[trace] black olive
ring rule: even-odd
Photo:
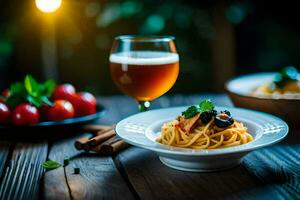
[[[221,117],[222,114],[220,114],[216,116],[214,121],[217,127],[221,128],[225,128],[233,124],[234,122],[233,118],[230,116],[226,114],[226,119],[222,119],[225,117],[223,116]]]
[[[212,110],[209,112],[213,115],[211,116],[216,116],[217,115],[217,111],[216,110]]]
[[[227,110],[223,110],[225,111],[221,111],[229,116],[231,116],[231,113]]]
[[[203,112],[200,114],[200,118],[202,122],[202,123],[206,124],[209,123],[213,116],[212,116],[211,112]]]

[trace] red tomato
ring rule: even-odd
[[[56,100],[53,105],[48,110],[47,115],[47,119],[51,121],[62,121],[62,120],[74,117],[74,109],[72,105],[69,101],[63,100]]]
[[[2,96],[6,98],[10,95],[10,90],[8,88],[4,90],[1,94],[1,96]]]
[[[8,124],[10,120],[11,114],[11,112],[8,106],[7,106],[3,103],[0,102],[0,124]]]
[[[18,126],[27,125],[31,125],[35,124],[39,122],[39,113],[37,108],[28,103],[23,103],[19,105],[13,110],[12,117],[12,123],[15,125],[20,125]]]
[[[97,102],[96,99],[91,93],[87,92],[79,92],[81,93],[77,93],[77,98],[73,105],[74,105],[75,109],[75,115],[77,116],[81,116],[93,114],[96,112],[96,106]]]
[[[51,106],[47,105],[42,105],[39,109],[40,117],[40,121],[46,121],[47,119],[48,110],[49,110]]]
[[[52,99],[55,100],[59,100],[59,99],[63,100],[67,100],[70,101],[70,98],[74,98],[75,94],[75,89],[73,85],[67,83],[65,84],[64,84],[57,86],[55,90],[52,95]]]

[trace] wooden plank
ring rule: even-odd
[[[116,96],[105,97],[99,98],[99,102],[107,109],[107,112],[104,117],[99,119],[98,123],[105,124],[112,124],[116,123],[122,119],[123,118],[136,113],[138,112],[138,105],[135,100],[129,97],[121,95],[114,95]],[[121,110],[123,111],[124,115],[120,115]]]
[[[0,199],[37,199],[39,192],[39,185],[43,172],[42,164],[46,159],[48,147],[48,143],[42,142],[40,143],[17,143],[14,149],[11,160],[5,170],[5,174],[1,183],[0,190]]]
[[[120,168],[123,168],[127,174],[128,178],[139,196],[143,199],[215,199],[220,198],[237,199],[250,198],[254,196],[262,198],[275,199],[276,197],[269,188],[265,187],[260,181],[252,175],[241,165],[233,169],[227,171],[208,173],[193,173],[178,171],[167,167],[160,162],[156,154],[147,150],[133,147],[124,151],[117,156],[116,160]]]
[[[300,197],[300,156],[300,143],[299,145],[300,137],[300,130],[291,130],[286,140],[280,144],[272,146],[255,151],[247,156],[244,160],[243,164],[248,170],[252,174],[260,179],[265,185],[269,185],[271,188],[274,194],[285,199],[299,199]]]
[[[222,172],[206,173],[192,173],[177,171],[164,166],[159,160],[157,155],[150,151],[134,147],[132,147],[122,152],[116,156],[115,161],[118,167],[125,174],[123,174],[130,183],[140,198],[145,199],[211,199],[220,198],[239,199],[257,197],[271,199],[277,197],[272,194],[272,190],[260,182],[256,177],[252,175],[241,165],[231,170]],[[162,107],[178,106],[183,105],[198,104],[201,98],[211,98],[217,105],[230,106],[232,105],[227,97],[223,95],[215,95],[207,94],[199,96],[198,95],[185,97],[178,95],[166,99],[164,98],[158,99]],[[127,102],[127,106],[134,106],[128,102]],[[122,107],[124,106],[118,102],[119,106]],[[125,115],[125,113],[121,113],[121,115]],[[160,107],[157,104],[155,106]]]
[[[11,142],[5,141],[0,141],[0,178],[4,176],[3,173],[3,171],[5,167],[5,165],[9,155],[9,151],[12,144]],[[1,178],[0,181],[2,180]]]
[[[41,193],[44,199],[63,199],[61,200],[67,199],[71,199],[70,196],[68,186],[66,181],[65,172],[63,167],[60,167],[60,168],[46,172],[45,172],[43,180],[41,187],[42,187],[42,193]]]
[[[74,146],[74,142],[77,138],[85,136],[83,134],[78,136],[54,143],[49,153],[49,159],[57,161],[61,163],[66,156],[71,158],[71,163],[65,168],[62,167],[50,172],[46,172],[44,180],[44,198],[49,199],[88,199],[119,198],[121,193],[123,199],[133,199],[133,195],[132,193],[115,166],[114,162],[111,157],[105,157],[92,153],[86,153],[76,150]],[[111,124],[116,122],[118,118],[110,104],[111,100],[103,98],[101,103],[109,109],[104,119],[100,122],[103,124]],[[74,174],[74,167],[80,167],[80,174]],[[121,97],[114,97],[115,101],[119,101]]]

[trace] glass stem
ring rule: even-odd
[[[149,110],[150,104],[150,102],[148,101],[139,101],[139,111],[142,112]]]

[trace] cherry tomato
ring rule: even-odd
[[[39,112],[37,108],[28,103],[21,103],[13,110],[12,117],[12,123],[15,125],[21,126],[26,125],[31,125],[35,124],[39,122]]]
[[[72,105],[69,101],[63,100],[56,100],[53,105],[53,106],[50,107],[47,112],[47,119],[51,121],[62,121],[62,120],[74,117],[74,109]]]
[[[0,124],[8,124],[10,120],[11,114],[11,112],[8,106],[3,103],[0,102]]]
[[[2,96],[6,98],[10,95],[10,90],[8,88],[4,90],[1,94],[1,96]]]
[[[81,116],[93,114],[96,112],[96,106],[97,102],[96,99],[91,93],[87,92],[79,92],[81,93],[77,93],[77,98],[75,102],[74,103],[75,111],[75,115],[77,116]]]
[[[70,101],[70,98],[74,98],[75,94],[75,89],[73,85],[66,83],[67,84],[62,84],[56,87],[56,88],[53,93],[52,98],[53,100],[57,100],[61,99],[62,100],[66,100]]]
[[[46,121],[47,119],[48,110],[49,110],[51,106],[47,105],[42,105],[39,109],[40,117],[40,121]]]

